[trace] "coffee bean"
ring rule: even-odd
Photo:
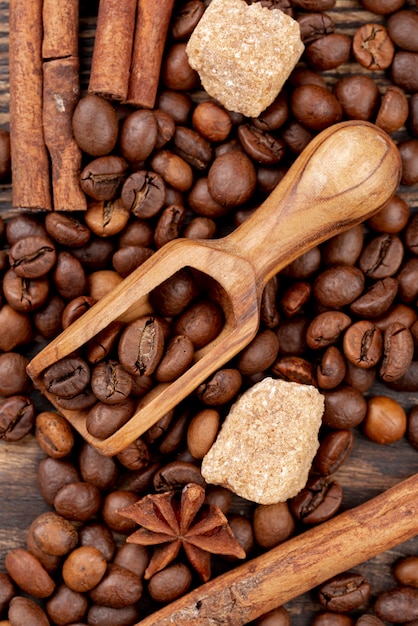
[[[409,329],[399,322],[394,322],[388,326],[384,332],[383,342],[384,346],[383,358],[379,372],[381,378],[386,381],[392,381],[401,378],[406,372],[412,361],[414,353],[414,343],[412,335]]]
[[[418,590],[411,587],[407,587],[401,586],[401,587],[383,592],[377,597],[374,607],[375,612],[378,617],[385,621],[400,622],[409,622],[418,618]]]
[[[300,29],[301,38],[305,46],[311,43],[315,40],[323,36],[334,32],[334,21],[328,14],[321,12],[315,13],[305,13],[298,16],[297,19]]]
[[[388,34],[387,29],[381,24],[373,23],[369,23],[358,28],[354,35],[352,48],[354,56],[358,63],[369,70],[382,70],[386,69],[391,65],[395,50],[394,45]]]
[[[18,441],[27,435],[31,431],[35,421],[35,407],[33,402],[29,397],[20,395],[13,395],[6,398],[0,399],[0,439],[7,441]]]
[[[36,426],[35,434],[39,445],[45,453],[54,458],[62,458],[70,454],[74,444],[74,437],[70,424],[59,413],[52,411],[43,411],[36,416],[35,426]]]
[[[117,490],[107,493],[103,499],[102,509],[101,512],[104,523],[113,531],[117,533],[128,534],[134,532],[137,528],[137,524],[130,519],[122,516],[118,512],[118,510],[134,504],[138,501],[138,494],[135,492],[127,489]]]
[[[158,470],[155,474],[153,480],[155,490],[159,492],[182,488],[189,483],[195,483],[204,487],[206,484],[202,476],[199,468],[195,464],[183,461],[173,461]]]
[[[344,354],[348,360],[357,366],[366,368],[375,366],[379,361],[382,355],[383,349],[383,338],[380,330],[372,321],[362,320],[353,324],[346,330],[343,340],[343,348]]]
[[[326,311],[316,316],[308,325],[306,331],[306,342],[309,347],[313,349],[318,349],[325,348],[337,342],[342,333],[351,325],[351,319],[347,314],[340,311]],[[282,343],[279,336],[279,345],[282,350]]]
[[[255,191],[256,185],[256,172],[254,166],[248,156],[239,150],[234,150],[216,157],[209,168],[208,175],[208,189],[210,194],[216,202],[223,206],[230,208],[236,207],[243,204],[249,200]],[[230,180],[234,180],[234,186],[230,185]]]
[[[401,50],[395,52],[391,68],[391,77],[395,85],[408,92],[416,92],[418,89],[418,53]]]
[[[408,9],[398,11],[391,15],[388,20],[388,32],[391,39],[395,45],[404,50],[414,52],[418,52],[418,15],[415,10]]]
[[[315,469],[322,475],[329,475],[336,471],[342,464],[350,453],[354,444],[354,435],[351,430],[345,429],[330,431],[321,442],[313,462]]]
[[[367,403],[361,392],[354,388],[348,385],[342,385],[342,386],[324,393],[325,399],[325,405],[323,421],[328,427],[335,429],[350,429],[360,424],[363,420],[366,414],[367,408]]]
[[[52,365],[45,370],[43,377],[44,383],[47,391],[63,398],[71,398],[82,392],[87,386],[90,380],[90,370],[86,362],[80,357],[65,357]]]
[[[316,276],[313,285],[313,293],[317,301],[323,306],[330,309],[339,309],[349,304],[359,297],[363,290],[365,282],[365,278],[363,272],[358,268],[354,266],[332,266]]]
[[[62,570],[63,579],[66,585],[73,591],[83,593],[89,591],[99,584],[106,571],[107,565],[106,561],[102,553],[97,549],[91,546],[81,546],[72,551],[63,563]]]
[[[123,366],[129,373],[149,376],[153,373],[162,357],[164,348],[164,330],[163,323],[157,318],[149,316],[143,316],[127,325],[120,338],[118,349],[119,360]]]
[[[416,164],[418,153],[418,139],[410,139],[401,142],[399,145],[399,151],[402,162],[402,175],[401,182],[406,185],[415,185],[418,181],[418,168]]]
[[[74,623],[82,620],[88,608],[88,600],[85,595],[74,591],[64,584],[60,584],[53,596],[46,602],[46,611],[48,616],[55,624],[63,626],[70,623]]]
[[[380,93],[377,84],[370,77],[360,74],[356,75],[344,77],[338,81],[334,87],[333,92],[343,109],[344,113],[349,119],[370,120],[374,117],[380,102]]]
[[[9,254],[10,265],[17,275],[27,279],[38,278],[46,275],[52,268],[56,261],[56,253],[54,245],[50,240],[37,236],[22,239],[11,247]]]
[[[109,200],[115,197],[125,178],[128,165],[127,161],[122,157],[114,155],[99,157],[90,162],[82,171],[80,175],[80,185],[83,191],[90,197],[99,201]]]
[[[208,166],[212,159],[212,148],[210,142],[196,131],[190,128],[184,126],[178,125],[173,136],[174,151],[195,169],[200,170],[205,170]]]
[[[26,367],[29,361],[28,358],[16,352],[7,352],[0,355],[0,394],[3,396],[22,395],[29,391],[31,387],[31,383],[26,371]]]
[[[334,123],[339,122],[342,118],[342,108],[336,97],[327,89],[312,84],[307,84],[297,87],[292,93],[290,103],[291,109],[295,117],[305,126],[309,129],[316,131],[320,131]]]
[[[116,609],[99,605],[92,604],[89,609],[87,614],[87,618],[89,626],[125,626],[135,624],[140,619],[141,614],[137,605],[131,605]]]
[[[51,595],[55,588],[55,583],[39,561],[28,551],[22,548],[13,548],[7,552],[5,559],[5,566],[8,574],[18,586],[21,590],[35,598],[45,598]]]
[[[170,205],[164,209],[158,220],[154,235],[154,241],[157,248],[160,248],[172,240],[178,238],[182,229],[186,216],[186,211],[184,207],[180,205]]]
[[[201,402],[210,406],[218,406],[231,401],[238,393],[242,384],[242,376],[239,370],[235,368],[223,368],[214,373],[207,381],[198,386],[196,393]]]
[[[59,295],[67,301],[74,299],[85,294],[88,290],[87,278],[84,267],[78,259],[72,253],[65,251],[60,251],[57,256],[57,260],[52,275],[53,283]]]
[[[168,603],[184,595],[190,587],[192,580],[192,576],[189,568],[182,563],[175,563],[168,566],[163,570],[153,575],[149,582],[148,591],[152,598],[158,602]]]
[[[171,36],[175,40],[185,40],[190,36],[204,12],[204,5],[198,0],[190,0],[181,7],[177,7],[173,14],[170,29]]]
[[[238,369],[243,376],[251,375],[268,369],[273,364],[277,357],[279,348],[279,341],[276,333],[270,329],[265,329],[258,333],[255,338],[251,341],[245,349],[241,351],[236,363]]]
[[[158,129],[157,121],[152,110],[140,109],[129,114],[124,120],[122,124],[119,138],[121,154],[128,162],[135,163],[145,161],[149,156],[157,143]]]
[[[389,397],[376,395],[368,400],[366,415],[362,425],[364,434],[371,440],[381,444],[389,444],[399,440],[404,436],[407,428],[407,419],[405,411],[398,402]]]
[[[117,564],[112,563],[107,565],[107,569],[101,580],[89,593],[91,600],[96,604],[116,609],[135,604],[142,595],[142,584],[140,578],[133,572]]]
[[[265,549],[269,549],[282,543],[293,535],[295,531],[295,522],[289,509],[287,501],[269,505],[257,505],[254,511],[253,518],[253,525],[255,541],[261,547]]]
[[[103,237],[107,237],[115,235],[122,231],[128,221],[130,216],[130,212],[123,204],[121,198],[105,201],[97,201],[91,200],[88,204],[87,209],[84,214],[84,218],[86,223],[92,232],[97,235]]]
[[[189,91],[195,88],[199,85],[199,77],[196,71],[191,68],[186,51],[186,42],[177,42],[170,45],[165,53],[161,69],[161,78],[164,85],[167,89],[181,91]]]
[[[99,362],[93,369],[91,376],[91,384],[92,390],[99,401],[113,405],[118,404],[127,398],[130,394],[133,382],[131,376],[117,361],[111,360]]]
[[[153,153],[150,163],[152,170],[161,176],[166,184],[181,192],[185,192],[189,190],[193,183],[193,171],[190,165],[181,157],[170,150],[166,149],[162,149]]]
[[[13,217],[6,223],[5,232],[7,241],[10,247],[17,243],[22,239],[27,237],[38,236],[44,237],[47,236],[45,225],[35,217],[29,214],[21,214]]]
[[[34,279],[25,278],[18,275],[13,269],[8,269],[3,277],[3,290],[4,296],[12,308],[20,312],[28,313],[40,308],[47,300],[49,293],[49,283],[46,277],[42,277]]]
[[[366,603],[371,593],[371,587],[369,582],[365,579],[363,575],[353,572],[346,572],[336,576],[319,587],[318,596],[320,603],[328,609],[340,612],[345,612],[357,609]]]
[[[279,378],[285,381],[316,386],[315,371],[313,363],[304,358],[296,356],[279,356],[274,363],[272,367],[273,374]]]
[[[327,477],[310,478],[305,487],[295,496],[290,501],[290,507],[291,511],[296,518],[305,524],[310,525],[322,523],[336,514],[341,505],[343,493],[342,488],[339,484]]]
[[[187,445],[193,457],[198,459],[204,457],[214,442],[218,433],[220,422],[220,415],[218,411],[214,409],[203,409],[195,414],[190,422],[187,431]]]
[[[355,622],[348,614],[341,614],[329,611],[320,611],[322,612],[316,613],[312,621],[312,626],[354,626]]]
[[[304,55],[308,64],[315,70],[320,72],[334,69],[348,61],[351,53],[352,40],[348,35],[334,32],[323,36],[317,39],[306,47]]]
[[[343,382],[346,372],[346,365],[344,357],[341,351],[335,346],[332,345],[327,347],[322,356],[322,359],[316,370],[316,377],[318,382],[318,386],[323,389],[331,389],[337,386]]]
[[[154,171],[140,170],[131,174],[124,183],[121,192],[121,199],[124,207],[130,211],[139,218],[149,218],[158,214],[164,203],[166,193],[165,184],[162,177]]]
[[[46,457],[39,462],[37,475],[40,492],[43,498],[48,505],[53,506],[54,500],[61,487],[67,484],[79,481],[80,477],[78,470],[68,459],[55,459],[51,457]]]
[[[49,626],[50,623],[46,614],[40,606],[33,600],[29,598],[20,596],[16,596],[11,600],[9,608],[8,617],[10,626],[28,625],[45,626]]]
[[[100,522],[90,522],[79,528],[79,545],[83,547],[89,546],[98,549],[103,555],[106,561],[110,561],[114,556],[116,549],[115,540],[111,531],[106,525]]]
[[[280,162],[285,157],[285,147],[283,143],[271,134],[258,128],[254,125],[250,124],[243,124],[238,127],[238,137],[246,154],[255,161],[267,165],[274,165]]]
[[[102,455],[95,447],[84,441],[79,452],[78,461],[79,469],[82,480],[99,488],[102,492],[110,490],[116,483],[119,473],[118,466],[114,458]]]
[[[31,524],[31,531],[33,538],[39,549],[47,554],[55,556],[63,556],[75,548],[78,542],[78,532],[72,523],[54,512],[48,512],[38,516]]]
[[[256,626],[291,626],[291,619],[290,614],[284,606],[277,608],[272,610],[260,617],[254,622]]]
[[[125,424],[133,415],[135,411],[135,402],[130,396],[116,404],[111,404],[102,402],[98,402],[91,407],[86,418],[86,429],[92,436],[102,440],[109,437]]]
[[[116,112],[110,101],[98,96],[94,94],[88,94],[80,98],[75,108],[72,119],[72,128],[76,142],[81,149],[87,154],[97,157],[103,156],[108,154],[112,151],[116,144],[118,136],[118,122]]]
[[[363,317],[372,319],[385,313],[393,303],[398,291],[398,281],[392,277],[386,277],[371,284],[367,291],[357,299],[350,304],[350,311],[356,315]]]
[[[84,522],[96,515],[100,507],[102,498],[99,490],[95,485],[82,481],[65,484],[59,490],[54,499],[54,506],[57,513],[66,519],[73,521]]]
[[[405,123],[408,117],[408,101],[403,90],[395,86],[389,86],[382,98],[380,106],[377,115],[375,124],[390,134],[400,129]]]
[[[215,339],[221,330],[224,321],[222,308],[213,301],[204,299],[190,305],[175,321],[173,330],[175,334],[188,336],[196,349],[200,349]]]
[[[397,235],[382,234],[369,241],[363,249],[359,259],[359,266],[363,273],[370,278],[380,279],[389,276],[393,276],[398,270],[402,262],[404,252],[402,243]]]

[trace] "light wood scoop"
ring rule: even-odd
[[[241,626],[305,593],[338,574],[347,571],[413,537],[418,534],[418,475],[414,475],[367,502],[303,533],[199,587],[141,621],[135,626],[219,626],[223,624],[230,626]]]
[[[52,364],[77,350],[91,338],[115,320],[128,322],[150,311],[148,293],[183,267],[195,268],[214,279],[226,296],[222,299],[225,315],[225,323],[219,337],[196,353],[195,362],[183,375],[171,383],[159,384],[139,402],[136,413],[126,424],[108,438],[101,440],[91,436],[85,428],[85,412],[58,409],[84,438],[104,454],[115,455],[143,433],[193,391],[214,372],[230,360],[252,340],[258,329],[262,293],[268,280],[297,257],[332,236],[370,217],[390,199],[399,184],[401,163],[398,150],[388,135],[368,122],[352,121],[338,124],[325,130],[312,140],[268,198],[244,223],[228,236],[215,240],[176,239],[164,246],[55,339],[29,363],[28,372],[37,387],[54,403],[54,398],[45,391],[41,373]]]

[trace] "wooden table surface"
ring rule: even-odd
[[[37,490],[37,466],[43,456],[33,436],[29,435],[22,442],[12,443],[0,442],[0,571],[4,571],[4,558],[8,550],[15,547],[24,546],[27,528],[35,516],[48,509]],[[347,462],[335,475],[344,489],[342,511],[364,502],[405,478],[418,471],[418,452],[411,447],[405,438],[393,445],[383,446],[371,443],[357,432],[354,448]],[[418,536],[394,549],[358,566],[356,570],[364,574],[371,583],[372,595],[370,606],[378,593],[394,585],[391,575],[391,565],[399,556],[412,553],[418,554]],[[8,1],[0,1],[0,127],[8,128],[9,115],[8,44]],[[335,9],[327,12],[334,18],[338,31],[353,35],[360,23],[367,21],[376,21],[376,17],[363,11],[359,2],[352,0],[337,0]],[[89,57],[94,35],[96,1],[81,0],[80,51],[82,60],[81,75],[82,86],[86,84],[89,66]],[[292,617],[292,625],[303,626],[310,624],[313,612],[318,609],[315,593],[311,592],[296,599],[287,605]],[[325,75],[330,85],[342,75],[362,72],[361,66],[351,62]],[[10,185],[2,185],[0,189],[0,214],[7,216],[12,211]],[[407,411],[418,403],[418,394],[398,393],[391,392],[392,397],[400,401]],[[412,188],[401,188],[399,192],[414,210],[418,207],[418,190],[416,186]],[[374,77],[383,88],[388,83],[383,73],[374,73]],[[382,389],[378,385],[369,391],[368,395],[381,393]],[[415,2],[410,1],[406,4],[415,8]],[[410,496],[418,499],[418,493]]]

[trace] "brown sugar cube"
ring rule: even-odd
[[[270,105],[276,97],[302,54],[304,46],[301,40],[299,23],[279,9],[269,9],[258,3],[247,5],[245,0],[212,0],[189,39],[186,50],[191,67],[198,72],[204,89],[227,109],[244,114],[249,117],[256,117]]]
[[[271,504],[284,501],[296,495],[306,484],[313,459],[319,446],[318,435],[324,409],[324,398],[315,387],[267,377],[244,392],[232,407],[215,442],[203,459],[201,471],[206,482],[226,487],[245,499],[261,504]]]

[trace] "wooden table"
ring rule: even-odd
[[[6,552],[11,548],[24,546],[27,529],[33,518],[48,508],[37,491],[37,465],[44,455],[40,450],[34,437],[30,435],[19,443],[0,442],[0,571],[4,571],[4,560]],[[357,431],[354,448],[347,462],[335,475],[344,490],[342,510],[346,510],[364,502],[393,485],[418,471],[418,451],[414,450],[405,439],[388,446],[380,446],[367,440]],[[356,570],[364,574],[372,585],[371,607],[378,593],[394,585],[391,575],[391,565],[399,556],[418,552],[418,536],[394,549],[358,566]],[[8,128],[8,1],[0,1],[0,127]],[[376,21],[376,17],[363,11],[359,2],[352,0],[337,0],[335,9],[328,12],[333,18],[339,31],[352,35],[360,23],[367,21]],[[82,85],[86,85],[95,22],[94,13],[97,7],[97,1],[81,1],[80,46],[82,60],[81,75]],[[311,623],[312,616],[319,607],[314,593],[310,592],[296,599],[287,605],[292,617],[292,626],[306,626]],[[334,72],[324,74],[330,85],[343,75],[362,72],[360,66],[355,63],[349,63]],[[0,214],[7,217],[12,210],[10,185],[0,185]],[[391,396],[400,401],[407,411],[418,403],[418,394],[398,393],[391,392]],[[401,188],[400,192],[414,211],[418,206],[418,188]],[[373,75],[382,88],[388,83],[383,73]],[[382,394],[382,389],[377,384],[366,395]],[[409,0],[408,5],[415,8],[415,2]],[[240,503],[236,505],[236,513],[240,510]],[[36,397],[36,401],[41,407],[41,400]],[[403,130],[397,136],[402,137]]]

